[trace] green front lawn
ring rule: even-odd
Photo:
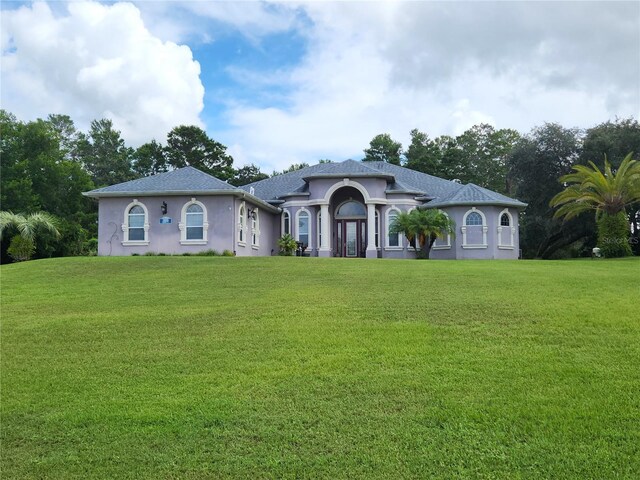
[[[550,478],[640,478],[640,259],[560,261],[413,261],[294,258],[130,257],[56,259],[1,266],[1,478],[14,478],[249,478]]]

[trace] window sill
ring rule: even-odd
[[[402,251],[403,249],[404,248],[399,246],[397,247],[393,246],[395,247],[384,247],[384,250],[387,251]]]
[[[208,242],[205,240],[181,240],[180,243],[182,245],[207,245]]]
[[[246,242],[244,242],[239,241],[238,240],[237,245],[241,247],[246,247]]]
[[[259,245],[252,245],[252,249],[254,250],[258,250],[259,249]]]
[[[488,248],[488,245],[462,245],[462,248],[465,249],[484,249]]]
[[[516,247],[512,246],[508,246],[500,245],[499,244],[498,249],[511,250],[512,250]]]
[[[451,249],[451,246],[449,245],[445,246],[434,246],[430,249],[435,250],[444,250]]]
[[[148,241],[123,241],[122,244],[124,246],[148,246],[150,242]]]

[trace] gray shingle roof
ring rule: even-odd
[[[466,185],[461,185],[459,189],[441,197],[436,198],[426,205],[427,208],[432,208],[459,205],[494,205],[518,207],[526,207],[527,204],[471,183]]]
[[[148,194],[161,192],[164,193],[192,193],[215,192],[231,190],[237,190],[235,187],[193,167],[189,166],[183,168],[110,186],[93,190],[85,194],[88,196],[94,197],[107,196],[112,196],[120,194]]]
[[[384,162],[366,162],[347,160],[343,162],[319,164],[240,187],[248,191],[253,187],[256,196],[266,201],[276,201],[288,196],[292,193],[300,191],[306,191],[307,179],[330,177],[383,177],[389,181],[388,191],[395,193],[424,194],[431,197],[447,194],[460,188],[460,184]]]
[[[387,175],[369,164],[375,162],[366,162],[350,160],[348,160],[338,163],[328,163],[322,164],[322,168],[312,172],[303,177],[306,180],[317,178],[346,177],[377,177],[386,176],[392,179],[392,175]]]
[[[343,162],[318,164],[295,171],[273,177],[240,187],[235,187],[193,167],[187,167],[94,190],[84,193],[90,197],[126,196],[162,194],[186,194],[223,193],[240,194],[246,192],[260,200],[273,204],[282,203],[284,198],[294,195],[308,195],[308,181],[315,178],[340,177],[382,177],[388,181],[387,193],[404,193],[434,199],[426,204],[427,208],[457,205],[501,205],[525,208],[526,204],[473,184],[463,185],[385,162],[364,162],[348,160]]]

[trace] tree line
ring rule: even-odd
[[[45,230],[36,237],[35,258],[89,254],[95,250],[97,231],[97,202],[82,196],[82,192],[190,165],[236,186],[270,177],[254,164],[235,169],[232,158],[224,145],[212,139],[200,127],[182,125],[170,130],[164,143],[152,140],[135,149],[127,146],[120,133],[109,119],[93,120],[87,132],[79,131],[68,115],[50,115],[45,119],[23,122],[10,113],[0,109],[0,201],[2,210],[26,215],[42,211],[57,216],[59,237]],[[521,216],[521,247],[526,257],[552,258],[580,254],[595,244],[595,222],[587,216],[578,216],[568,221],[555,220],[549,202],[563,187],[558,178],[569,173],[574,165],[590,161],[603,166],[605,154],[615,169],[629,152],[640,153],[640,126],[636,119],[615,119],[584,131],[555,124],[544,124],[523,135],[512,129],[496,129],[488,124],[476,125],[458,136],[441,136],[434,138],[416,129],[411,131],[411,141],[406,150],[388,134],[376,135],[364,151],[363,161],[380,160],[462,183],[473,183],[519,199],[530,204]],[[2,237],[2,263],[7,261],[8,235]],[[297,163],[273,176],[306,167],[308,163]],[[636,221],[634,205],[628,212],[632,221]]]
[[[555,218],[551,200],[565,187],[558,179],[573,172],[573,167],[593,162],[600,170],[604,170],[606,157],[614,172],[629,153],[636,159],[640,153],[640,125],[636,119],[630,118],[604,122],[588,129],[566,128],[556,123],[548,123],[535,127],[525,135],[511,129],[498,129],[486,124],[476,125],[456,137],[444,135],[431,139],[428,134],[415,129],[410,132],[410,145],[405,149],[387,133],[376,135],[364,151],[364,161],[384,161],[443,178],[464,183],[472,183],[518,199],[528,204],[520,217],[520,244],[524,258],[558,258],[588,255],[597,242],[597,229],[593,215],[584,214],[566,219]],[[640,203],[634,203],[625,210],[632,234],[631,247],[636,255],[640,255]]]

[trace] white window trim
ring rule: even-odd
[[[380,214],[378,210],[379,209],[376,209],[374,215],[375,226],[374,233],[374,243],[375,245],[376,235],[377,237],[377,242],[376,249],[379,250],[381,249],[381,237],[380,233],[381,229],[380,220]]]
[[[240,203],[238,210],[237,241],[238,245],[243,247],[246,246],[246,205],[244,201]]]
[[[121,227],[124,234],[124,239],[122,242],[122,246],[144,246],[149,245],[149,230],[150,226],[149,221],[149,216],[147,207],[136,199],[134,199],[131,203],[126,206],[124,210],[124,219]],[[129,229],[128,225],[129,221],[129,211],[135,206],[140,206],[144,211],[145,218],[143,227],[144,229],[144,240],[129,240]]]
[[[208,242],[208,226],[209,228],[207,210],[204,204],[196,200],[196,198],[191,198],[191,200],[183,205],[181,212],[181,221],[179,224],[179,228],[181,237],[180,242],[181,245],[206,245]],[[188,240],[186,237],[187,233],[186,220],[186,215],[188,207],[195,204],[202,208],[203,218],[203,239],[194,239]]]
[[[488,229],[486,217],[484,213],[480,210],[475,207],[473,207],[464,214],[461,229],[463,236],[462,249],[484,249],[488,248],[487,239],[487,235]],[[482,218],[482,231],[483,237],[482,244],[467,244],[467,231],[466,218],[473,212],[478,213]]]
[[[254,215],[251,219],[251,234],[252,234],[251,238],[252,248],[257,250],[259,248],[260,236],[260,226],[259,209],[254,207],[253,211],[253,215]]]
[[[316,215],[316,249],[320,250],[319,249],[322,243],[321,244],[322,230],[321,219],[322,215],[321,214],[321,210],[318,210],[317,214]]]
[[[509,211],[507,207],[498,214],[497,230],[498,240],[498,249],[514,250],[515,232],[515,227],[512,214]],[[502,231],[506,228],[510,229],[510,244],[502,244]],[[504,214],[508,215],[510,225],[507,227],[501,225],[501,219]]]
[[[398,246],[389,246],[389,230],[390,224],[389,217],[391,212],[401,213],[401,210],[394,205],[393,205],[385,211],[385,244],[384,251],[399,251],[403,250],[403,235],[398,233]]]
[[[441,237],[437,237],[432,247],[432,250],[444,250],[451,249],[451,234],[447,232],[446,237],[446,243],[444,243],[439,245],[438,242],[440,238]],[[441,212],[448,218],[450,218],[448,214],[444,212]]]
[[[307,234],[308,238],[308,242],[307,249],[312,245],[310,245],[312,237],[311,236],[311,219],[312,217],[310,212],[307,208],[302,208],[298,209],[295,216],[295,237],[296,241],[300,241],[299,234],[300,234],[299,229],[299,219],[300,215],[304,212],[308,215],[308,230]]]
[[[282,214],[281,217],[281,229],[282,235],[286,234],[287,233],[291,234],[292,229],[291,214],[289,210],[285,209],[284,209]],[[289,232],[285,232],[285,216],[288,217],[289,223]]]

